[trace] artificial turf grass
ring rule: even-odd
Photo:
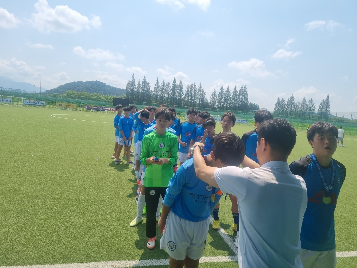
[[[157,248],[152,251],[146,249],[145,223],[133,228],[129,228],[129,224],[136,214],[136,205],[134,199],[136,195],[136,181],[130,166],[123,164],[115,165],[110,157],[113,151],[114,143],[113,114],[66,111],[54,109],[0,105],[0,132],[2,139],[0,153],[7,156],[0,159],[3,177],[0,182],[1,213],[0,224],[0,265],[17,265],[71,263],[119,260],[158,259],[169,258],[165,252]],[[337,251],[357,250],[356,239],[356,209],[354,202],[356,184],[353,178],[356,168],[353,162],[356,149],[353,137],[346,136],[345,141],[347,148],[338,147],[334,157],[347,166],[347,178],[341,192],[336,211],[336,233]],[[204,256],[229,256],[233,254],[216,232],[210,229]],[[297,130],[298,142],[289,158],[289,163],[312,151],[306,140],[305,130]],[[233,221],[229,199],[222,202],[220,211],[221,225],[233,239],[233,232],[230,226]],[[254,126],[237,124],[232,131],[240,136],[245,132],[252,130]],[[357,258],[339,258],[338,267],[352,267]],[[229,267],[237,263],[201,264],[205,267]],[[222,130],[218,122],[216,132]]]

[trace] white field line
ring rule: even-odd
[[[162,265],[169,265],[169,259],[159,259],[157,260],[151,260],[129,261],[111,261],[103,262],[81,263],[64,264],[46,265],[19,266],[0,266],[0,268],[113,268],[136,267],[148,267]],[[237,256],[217,256],[215,257],[203,257],[200,259],[200,263],[211,263],[230,262],[232,261],[237,262]],[[337,252],[337,257],[357,257],[357,251],[351,251],[349,252]]]

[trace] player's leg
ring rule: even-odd
[[[120,164],[118,163],[122,160],[119,157],[123,147],[124,143],[123,139],[121,138],[119,138],[118,147],[117,152],[116,150],[115,160],[115,164]]]
[[[235,231],[239,231],[239,213],[238,208],[237,197],[231,194],[229,194],[230,199],[232,204],[232,209],[231,207],[232,212],[233,220],[234,221],[232,225],[232,229]]]
[[[127,164],[129,164],[133,163],[130,158],[131,158],[131,154],[130,156],[131,150],[130,151],[131,147],[131,141],[128,141],[127,144],[126,148]]]
[[[197,260],[189,259],[191,258],[187,257],[186,258],[184,262],[185,268],[198,268],[199,266],[199,259]]]
[[[218,202],[213,211],[213,219],[214,219],[213,221],[212,228],[216,230],[218,230],[220,227],[219,211],[220,207],[220,202]]]
[[[145,191],[146,213],[146,235],[149,239],[147,245],[148,249],[152,249],[155,247],[156,235],[156,211],[160,194],[160,188],[154,187],[145,187]]]

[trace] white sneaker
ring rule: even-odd
[[[154,238],[149,238],[148,242],[147,243],[147,248],[149,249],[153,249],[155,246],[156,241],[156,237],[152,237]]]

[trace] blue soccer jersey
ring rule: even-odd
[[[313,162],[310,154],[290,164],[290,169],[293,174],[301,176],[305,181],[307,189],[308,201],[302,224],[300,237],[301,243],[301,248],[314,251],[326,251],[336,249],[335,239],[334,214],[339,194],[346,175],[346,170],[343,164],[335,160],[331,160],[335,169],[335,176],[331,191],[327,192],[323,185],[321,177],[317,166]],[[331,185],[333,170],[332,165],[326,168],[320,167],[323,176],[327,185]],[[327,200],[331,202],[325,201],[327,196],[331,198]]]
[[[191,140],[193,140],[195,142],[200,142],[202,138],[204,135],[204,130],[205,130],[202,125],[197,125],[193,130],[191,134]]]
[[[114,122],[113,120],[115,131],[115,136],[120,136],[118,137],[122,138],[121,135],[119,128],[119,122],[121,117],[122,119],[123,115],[119,116],[117,113],[114,118]]]
[[[171,207],[171,211],[181,218],[191,221],[196,222],[204,220],[208,218],[221,197],[218,193],[219,189],[211,186],[196,177],[196,174],[194,168],[193,159],[189,159],[181,165],[175,174],[170,180],[163,203],[168,207]],[[213,194],[215,200],[211,199]]]
[[[178,128],[179,130],[180,124],[180,119],[176,118],[175,118],[172,125],[169,127],[175,130],[177,133]]]
[[[204,142],[204,146],[202,154],[205,155],[210,154],[210,153],[212,150],[213,145],[214,141],[214,136],[211,138],[207,136]]]
[[[256,151],[257,143],[257,134],[256,130],[254,130],[246,133],[242,136],[242,140],[245,146],[245,155],[247,156],[254,161],[259,164]]]
[[[140,121],[140,125],[138,127],[138,141],[142,141],[143,139],[144,133],[146,130],[147,129],[153,126],[153,124],[151,123],[145,124],[145,123]]]
[[[186,143],[188,145],[184,147],[180,144],[179,148],[179,152],[184,153],[188,153],[189,151],[189,146],[191,139],[191,134],[196,125],[195,123],[184,122],[181,126],[178,133],[177,131],[176,134],[176,135],[181,136],[181,141]]]
[[[128,139],[130,135],[133,128],[134,121],[135,120],[131,117],[126,118],[125,116],[121,118],[119,122],[119,130],[122,131],[123,131],[125,138]]]

